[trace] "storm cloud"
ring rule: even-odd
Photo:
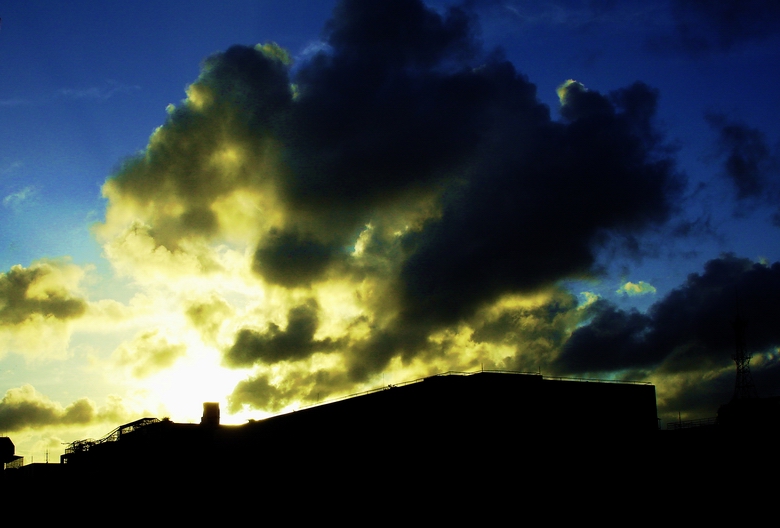
[[[604,95],[572,80],[560,86],[560,119],[538,100],[535,86],[496,50],[483,50],[474,13],[456,6],[434,11],[418,0],[364,1],[341,1],[324,30],[320,49],[293,68],[288,53],[273,44],[252,47],[236,46],[206,59],[200,76],[187,90],[187,99],[171,110],[168,121],[154,133],[145,152],[128,160],[102,189],[109,203],[105,222],[96,229],[114,266],[140,278],[163,277],[167,286],[183,274],[213,278],[242,265],[272,307],[227,324],[211,321],[212,332],[234,330],[232,344],[221,347],[227,367],[258,369],[241,386],[241,395],[266,394],[277,386],[276,402],[292,399],[290,384],[267,369],[287,363],[302,364],[324,354],[340,360],[313,369],[329,380],[326,391],[345,391],[371,379],[391,363],[419,367],[415,372],[479,365],[489,336],[501,316],[489,311],[509,297],[535,297],[556,289],[560,280],[599,276],[598,254],[606,244],[635,251],[635,241],[644,231],[664,224],[673,213],[686,182],[674,163],[673,152],[653,123],[659,92],[640,82]],[[506,366],[520,364],[517,342],[499,363]],[[189,305],[187,314],[194,325],[201,315]],[[517,320],[530,320],[530,313],[518,313]],[[233,402],[258,400],[235,396]],[[478,342],[467,340],[475,329]]]
[[[590,373],[656,368],[668,373],[710,370],[730,366],[736,344],[732,323],[738,315],[748,322],[746,344],[749,352],[756,354],[773,353],[780,345],[780,327],[776,324],[780,313],[780,263],[765,265],[731,255],[706,262],[703,273],[690,274],[686,283],[653,305],[646,314],[631,310],[622,310],[605,300],[599,300],[589,308],[590,323],[575,330],[565,344],[556,365],[567,372]]]
[[[314,335],[318,327],[318,314],[319,308],[315,301],[311,300],[289,310],[286,326],[283,330],[277,324],[272,322],[264,332],[257,331],[246,328],[239,331],[235,342],[225,355],[224,359],[226,364],[233,367],[244,366],[250,366],[256,362],[267,363],[273,363],[281,361],[292,361],[305,358],[316,352],[323,352],[333,348],[337,344],[329,338],[322,340],[315,340]]]
[[[592,275],[597,248],[604,237],[629,235],[666,220],[682,184],[671,159],[666,157],[651,124],[658,93],[640,83],[605,97],[572,82],[562,89],[562,113],[568,122],[554,124],[530,98],[532,93],[525,86],[525,99],[517,93],[503,102],[507,109],[503,129],[481,159],[472,181],[445,197],[442,219],[431,220],[424,230],[407,237],[416,250],[405,263],[403,271],[407,308],[416,318],[428,313],[449,323],[469,313],[474,307],[507,293],[529,292],[564,278]],[[520,87],[526,84],[513,74],[506,85]],[[515,104],[522,108],[512,116]]]
[[[759,205],[768,205],[775,206],[780,195],[780,187],[778,179],[780,172],[780,157],[777,148],[773,149],[763,131],[736,120],[730,119],[722,114],[710,113],[705,116],[712,129],[717,133],[715,152],[717,159],[722,160],[722,175],[732,183],[736,191],[736,197],[739,203],[738,210]]]

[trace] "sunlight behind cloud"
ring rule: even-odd
[[[185,342],[186,355],[177,360],[175,364],[170,367],[139,381],[138,386],[149,392],[149,398],[146,402],[147,406],[153,408],[161,406],[165,409],[166,415],[175,421],[188,422],[199,422],[203,402],[220,402],[223,410],[227,409],[226,397],[240,380],[246,376],[245,372],[220,368],[220,356],[217,351],[200,343],[189,335]],[[222,423],[235,423],[224,413]]]

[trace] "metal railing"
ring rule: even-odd
[[[667,430],[678,430],[712,426],[717,425],[717,417],[708,417],[710,418],[692,419],[683,421],[671,422],[667,423]]]
[[[89,439],[75,441],[68,445],[64,454],[69,454],[79,452],[87,452],[94,446],[110,442],[114,442],[120,440],[121,436],[135,431],[145,426],[161,422],[156,418],[142,418],[131,423],[121,425],[100,439],[99,440]]]

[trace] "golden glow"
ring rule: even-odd
[[[358,317],[363,314],[363,309],[358,303],[354,293],[354,288],[348,283],[343,282],[339,283],[333,282],[320,285],[317,289],[318,301],[321,308],[320,325],[315,337],[319,339],[330,337],[338,338],[347,331],[347,327]]]
[[[600,299],[599,295],[589,291],[585,291],[580,294],[584,299],[584,302],[581,302],[579,306],[580,309],[583,309],[591,305]]]
[[[640,281],[637,283],[627,282],[618,289],[615,293],[624,293],[628,295],[633,296],[647,294],[652,294],[656,293],[656,288],[650,284]]]
[[[587,89],[580,83],[572,79],[569,79],[560,85],[556,90],[561,106],[566,104],[566,97],[569,89],[572,85],[576,85],[583,90]]]
[[[196,83],[188,86],[186,90],[187,99],[187,103],[193,110],[202,111],[207,107],[211,105],[213,101],[213,95],[207,87]]]
[[[271,57],[276,59],[288,66],[292,64],[292,58],[286,50],[274,42],[270,42],[265,44],[259,44],[255,45],[255,50],[260,51],[268,57]]]
[[[245,159],[245,157],[239,149],[233,146],[228,146],[214,152],[211,157],[211,161],[212,165],[226,171],[235,171],[240,168]]]
[[[547,289],[527,294],[519,295],[512,295],[504,296],[495,303],[489,306],[487,310],[488,314],[496,315],[507,310],[529,308],[541,306],[549,303],[553,298],[556,291],[551,289]]]
[[[373,230],[374,229],[372,224],[368,223],[358,237],[354,247],[353,256],[359,257],[364,253],[366,245],[369,243]]]
[[[227,418],[227,404],[226,397],[240,380],[246,377],[246,371],[225,369],[220,364],[221,357],[218,351],[205,346],[196,338],[189,336],[185,341],[187,348],[187,355],[172,367],[140,382],[139,385],[148,391],[150,397],[146,404],[150,406],[162,406],[166,415],[175,421],[184,422],[196,422],[200,420],[202,409],[202,403],[207,401],[220,402],[223,417]],[[231,423],[227,420],[223,419],[222,423]]]

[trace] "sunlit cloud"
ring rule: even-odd
[[[643,281],[639,281],[638,283],[627,282],[620,287],[615,293],[621,294],[625,294],[631,296],[635,296],[649,294],[656,294],[656,288],[652,285]]]
[[[116,362],[119,366],[130,368],[133,376],[137,378],[143,378],[162,370],[172,367],[177,360],[186,354],[186,346],[182,343],[172,342],[158,330],[149,330],[141,333],[131,342],[122,344],[113,354]]]
[[[107,205],[105,220],[94,229],[115,272],[136,284],[154,303],[157,319],[133,316],[137,336],[119,347],[114,359],[139,376],[156,379],[176,370],[197,349],[245,379],[233,388],[229,409],[277,409],[370,387],[392,371],[414,377],[452,369],[498,368],[552,371],[561,346],[590,310],[556,285],[559,280],[591,276],[595,250],[590,243],[605,231],[630,234],[665,221],[682,184],[672,162],[657,164],[666,152],[660,142],[648,142],[635,131],[651,129],[657,92],[639,83],[605,96],[571,80],[558,90],[566,123],[555,122],[535,96],[535,87],[506,63],[481,52],[465,12],[454,8],[435,13],[419,3],[382,2],[338,11],[322,41],[293,69],[289,55],[276,44],[231,48],[206,59],[200,77],[186,89],[186,100],[168,109],[168,120],[153,133],[144,152],[126,161],[102,186]],[[380,44],[362,42],[388,24],[401,28]],[[616,193],[628,197],[620,202],[608,199]]]
[[[57,427],[78,425],[82,426],[94,423],[114,423],[128,419],[133,414],[125,408],[121,399],[116,397],[110,397],[105,405],[100,407],[88,398],[81,398],[66,406],[54,401],[36,391],[32,385],[27,384],[20,387],[7,390],[3,398],[0,402],[0,430],[12,432],[33,428]]]
[[[64,260],[43,260],[35,262],[29,267],[13,266],[10,271],[0,274],[0,356],[10,352],[22,355],[29,359],[38,358],[64,358],[67,353],[67,347],[72,331],[72,323],[85,315],[88,304],[80,289],[80,283],[88,270]]]

